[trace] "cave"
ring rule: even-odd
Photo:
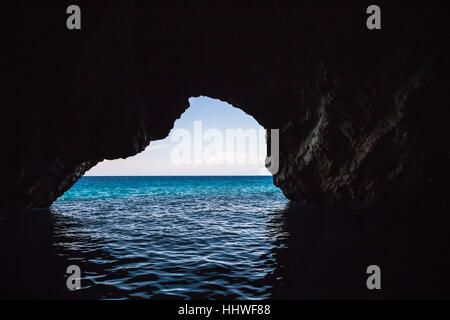
[[[392,280],[406,268],[411,268],[397,284],[401,291],[388,291],[388,297],[403,297],[415,288],[414,296],[448,296],[445,281],[433,287],[450,264],[442,254],[448,252],[449,146],[449,76],[447,41],[450,21],[437,2],[378,2],[382,12],[381,29],[367,29],[366,24],[368,2],[302,1],[294,5],[252,3],[235,6],[228,4],[196,6],[135,1],[114,5],[107,1],[77,1],[83,16],[81,28],[66,29],[66,4],[59,1],[28,3],[20,1],[3,5],[7,16],[2,18],[5,46],[2,55],[7,64],[3,74],[6,84],[2,106],[2,151],[4,166],[1,187],[0,220],[11,221],[32,209],[48,208],[89,170],[102,161],[129,157],[140,153],[153,141],[166,138],[175,122],[187,108],[189,97],[206,96],[226,102],[250,115],[265,129],[279,129],[279,168],[273,176],[273,182],[291,202],[290,206],[316,205],[325,210],[335,210],[328,221],[311,214],[302,230],[314,238],[316,229],[338,230],[337,238],[347,242],[350,233],[364,249],[371,248],[393,264],[395,271],[388,275]],[[427,270],[434,282],[423,279],[420,285],[402,285],[421,270]],[[292,221],[285,226],[294,235]],[[288,221],[304,218],[289,215]],[[330,253],[335,244],[329,240]],[[304,240],[302,248],[309,249]],[[351,223],[340,229],[350,219]]]
[[[145,5],[139,2],[118,6],[80,2],[83,12],[83,29],[67,30],[63,22],[65,9],[63,4],[8,4],[13,30],[8,32],[8,88],[4,105],[3,144],[7,170],[3,178],[1,216],[13,215],[29,208],[47,207],[82,176],[84,172],[102,160],[127,157],[142,151],[152,140],[164,138],[186,107],[189,97],[203,95],[225,101],[251,115],[264,127],[280,129],[280,169],[274,176],[274,182],[290,200],[336,207],[365,207],[444,202],[448,199],[448,138],[448,80],[448,58],[442,46],[449,26],[436,5],[417,3],[406,6],[385,3],[382,30],[367,30],[363,25],[365,8],[362,4],[331,4],[325,1],[312,5],[306,2],[293,7],[270,5],[227,6],[193,7],[185,6]]]

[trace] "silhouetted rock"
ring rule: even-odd
[[[174,6],[131,1],[121,4],[105,1],[77,1],[82,11],[82,30],[70,31],[66,28],[66,3],[52,1],[54,5],[30,2],[5,5],[5,28],[3,60],[9,65],[3,72],[8,84],[2,104],[2,155],[6,162],[3,167],[1,215],[7,215],[26,208],[48,206],[82,176],[84,172],[102,160],[128,157],[142,151],[152,140],[164,138],[188,105],[188,97],[204,95],[226,101],[250,114],[264,127],[280,129],[280,169],[273,179],[288,198],[304,202],[343,206],[370,206],[409,202],[448,201],[448,103],[449,99],[448,56],[444,48],[448,34],[448,19],[438,3],[379,3],[382,10],[382,29],[370,31],[365,27],[367,3],[304,1],[293,7],[260,4],[231,6]]]

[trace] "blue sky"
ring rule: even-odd
[[[175,123],[168,137],[162,140],[154,141],[141,153],[125,159],[105,160],[87,172],[86,175],[98,176],[168,175],[270,175],[264,165],[265,149],[264,128],[259,125],[254,118],[224,102],[206,97],[189,98],[190,106]],[[258,137],[257,143],[252,139],[245,140],[245,148],[238,149],[237,144],[232,148],[227,148],[227,133],[230,129],[234,130],[239,129],[248,132],[255,132]],[[174,156],[175,151],[181,148],[181,141],[190,141],[193,147],[184,147],[184,151],[191,150],[190,163],[177,163]],[[189,134],[191,140],[174,140],[177,133]],[[215,142],[219,149],[214,149],[206,156],[206,146]],[[216,138],[206,139],[208,131],[216,133]],[[202,142],[200,148],[193,145],[195,139]],[[201,163],[194,163],[194,157],[200,155]],[[220,140],[217,135],[222,137],[223,145],[216,143]]]

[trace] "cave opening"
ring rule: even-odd
[[[266,131],[253,117],[225,102],[204,96],[189,98],[189,106],[178,120],[174,121],[174,126],[167,137],[161,140],[152,141],[144,151],[134,156],[123,159],[104,160],[86,172],[85,176],[221,176],[225,175],[236,176],[250,176],[271,175],[265,166],[265,159],[267,154],[266,137]]]
[[[282,216],[289,202],[273,183],[272,177],[265,166],[266,147],[265,130],[253,118],[223,102],[204,97],[190,98],[190,106],[175,123],[168,137],[151,143],[144,152],[129,158],[102,162],[91,170],[51,206],[53,238],[57,239],[56,251],[67,259],[66,264],[79,266],[83,273],[81,293],[88,297],[96,297],[100,295],[148,298],[268,298],[274,285],[271,276],[277,269],[272,252],[280,246],[274,239],[287,236]],[[102,287],[96,291],[90,288]]]

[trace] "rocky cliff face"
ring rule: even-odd
[[[303,1],[292,7],[283,7],[274,3],[232,6],[173,6],[140,2],[78,1],[82,11],[82,30],[70,31],[66,28],[66,8],[70,3],[55,1],[51,4],[19,2],[7,5],[7,28],[2,28],[6,47],[2,55],[7,64],[4,75],[8,84],[4,94],[2,124],[4,171],[2,189],[1,215],[5,216],[27,208],[48,206],[82,176],[84,172],[102,160],[128,157],[140,152],[153,140],[165,137],[175,121],[188,106],[188,97],[204,95],[226,101],[250,114],[264,127],[280,129],[280,169],[273,181],[292,200],[337,206],[371,206],[409,202],[448,201],[448,103],[449,99],[448,56],[444,46],[448,35],[448,22],[439,4],[421,3],[379,4],[382,10],[382,30],[370,30],[365,27],[367,3]]]
[[[315,87],[303,92],[304,98],[300,104],[300,113],[297,119],[282,126],[283,134],[283,168],[274,178],[275,184],[281,188],[288,198],[311,203],[324,203],[334,205],[362,206],[405,201],[419,202],[430,196],[429,192],[440,193],[446,189],[437,183],[448,176],[448,170],[442,167],[437,173],[431,166],[444,164],[441,159],[448,158],[446,142],[447,133],[435,131],[436,119],[429,122],[431,113],[444,111],[449,91],[441,87],[442,70],[447,67],[447,60],[435,52],[431,54],[407,76],[398,80],[394,70],[384,71],[383,80],[371,80],[369,85],[358,83],[348,84],[341,78],[329,74],[324,64],[318,72]],[[420,106],[415,99],[423,99]],[[424,98],[425,91],[428,96]]]

